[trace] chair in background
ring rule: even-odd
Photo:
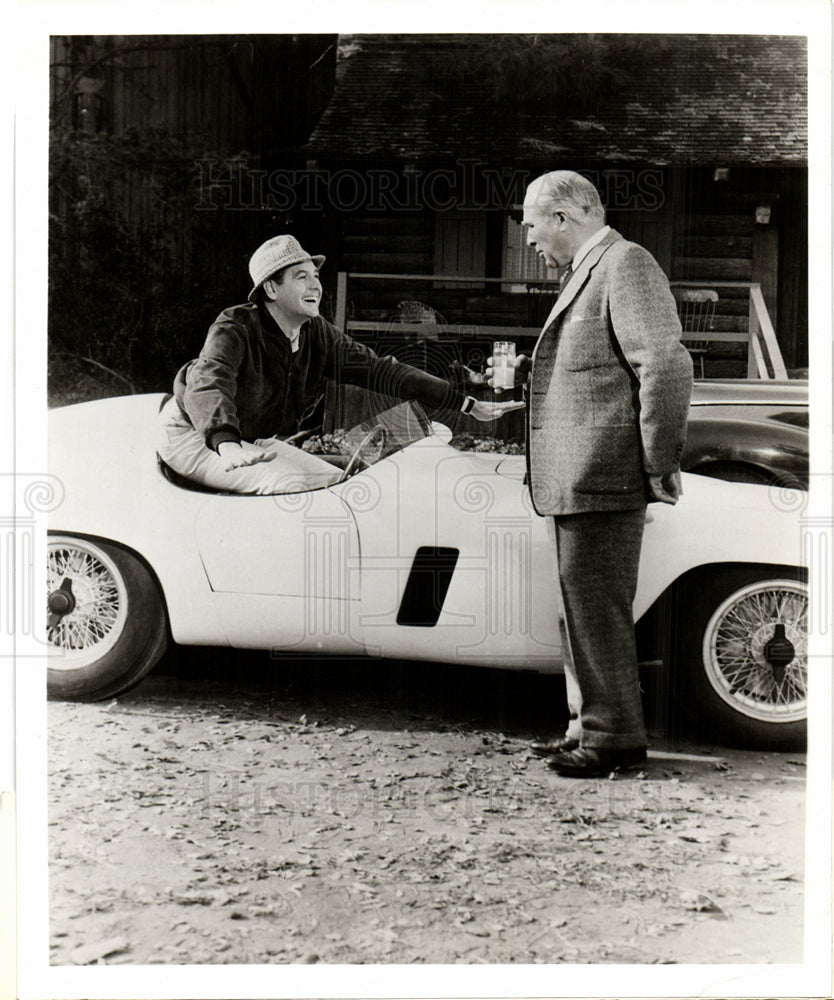
[[[440,313],[432,307],[424,303],[414,300],[404,300],[398,304],[392,318],[392,323],[446,325],[446,321]],[[428,342],[436,342],[441,340],[438,331],[427,331],[412,334],[406,337],[405,343],[418,353],[404,360],[414,363],[425,370],[429,370],[429,363]]]
[[[710,335],[714,328],[714,319],[718,295],[714,289],[687,289],[676,289],[675,295],[686,346],[694,360],[699,363],[700,377],[704,378],[704,360],[709,351]]]
[[[433,308],[421,302],[413,300],[404,300],[397,305],[394,317],[394,322],[419,324],[424,323],[430,324],[445,325],[445,319]],[[437,334],[429,334],[430,339],[436,339]]]

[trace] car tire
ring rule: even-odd
[[[799,749],[805,744],[807,731],[807,626],[808,594],[802,573],[793,568],[743,565],[714,568],[697,573],[686,582],[678,608],[677,620],[681,623],[674,646],[673,686],[679,706],[703,733],[729,745],[776,750]]]
[[[47,695],[52,699],[95,701],[113,697],[126,691],[140,681],[164,654],[168,640],[167,618],[159,588],[147,568],[135,555],[111,543],[63,535],[51,535],[48,540],[48,604],[47,641],[54,647],[47,668]]]

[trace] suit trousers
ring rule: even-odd
[[[580,513],[554,516],[562,606],[560,622],[565,650],[565,668],[568,705],[572,716],[567,733],[585,747],[619,749],[645,746],[647,742],[639,684],[633,610],[646,509],[645,505],[635,510]]]

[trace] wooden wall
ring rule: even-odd
[[[211,316],[230,301],[240,301],[248,291],[247,260],[256,244],[287,228],[285,217],[262,208],[256,172],[298,165],[291,148],[305,141],[330,97],[335,71],[335,35],[181,36],[53,36],[50,41],[52,135],[81,134],[113,151],[107,193],[113,213],[125,218],[126,225],[150,233],[170,275],[180,276],[184,289],[204,284]],[[52,177],[50,207],[56,217],[72,222],[72,201],[79,196],[78,177]],[[224,161],[236,162],[236,186]],[[219,181],[216,191],[207,192],[212,179]]]
[[[727,180],[716,180],[710,171],[699,172],[684,191],[676,221],[676,252],[672,278],[697,281],[738,280],[759,283],[788,368],[807,367],[807,174],[803,168],[736,168],[730,168]],[[745,291],[721,288],[715,328],[722,330],[744,329],[748,310]]]
[[[86,102],[90,130],[119,135],[129,128],[141,129],[163,126],[175,133],[200,136],[206,149],[260,154],[289,149],[304,141],[329,100],[335,71],[335,35],[263,35],[113,36],[53,36],[49,42],[53,109],[66,102],[71,106],[74,125],[82,128],[82,107]],[[83,90],[92,94],[88,101],[79,98]]]

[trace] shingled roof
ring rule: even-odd
[[[545,162],[549,167],[593,161],[691,164],[804,165],[807,161],[807,46],[802,36],[674,35],[457,35],[357,35],[341,37],[335,92],[304,150],[310,155],[337,158],[341,161],[421,161],[476,156],[493,163]],[[507,63],[502,54],[529,42],[531,72],[527,77],[518,68],[528,60],[523,52],[500,85]],[[555,46],[567,59],[551,59]]]

